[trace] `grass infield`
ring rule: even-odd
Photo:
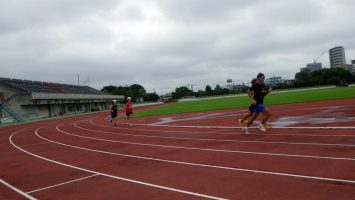
[[[168,104],[164,106],[140,112],[134,114],[134,117],[140,117],[155,116],[171,114],[187,113],[192,112],[200,112],[213,110],[217,110],[239,108],[248,107],[250,104],[250,98],[246,96],[242,96],[238,97],[216,99],[201,100],[195,101],[185,102],[181,102],[173,104]],[[342,87],[338,88],[333,88],[316,90],[302,91],[294,91],[279,93],[271,93],[265,97],[264,104],[267,105],[274,105],[294,103],[308,102],[317,101],[338,99],[347,98],[355,98],[355,87]]]

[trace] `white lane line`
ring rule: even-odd
[[[187,162],[170,160],[153,158],[140,156],[110,152],[86,148],[72,145],[62,143],[47,139],[42,136],[38,135],[38,131],[40,128],[35,131],[35,132],[38,137],[42,139],[56,144],[73,148],[82,150],[112,155],[132,158],[162,162],[177,164],[187,165],[194,166],[202,167],[219,169],[237,171],[248,172],[264,174],[291,177],[301,178],[308,179],[326,181],[335,182],[339,182],[355,184],[355,180],[338,179],[332,178],[319,177],[294,174],[282,173],[266,171],[256,170],[247,169],[241,168],[227,167],[211,165],[196,163]],[[57,127],[60,126],[59,124]]]
[[[355,137],[355,135],[348,135],[350,134],[345,135],[335,134],[337,135],[323,134],[303,134],[299,133],[291,134],[287,134],[279,133],[281,134],[264,133],[252,133],[252,135],[261,136],[285,136],[302,137]],[[222,135],[245,135],[242,133],[235,133],[229,132],[231,133],[226,132],[228,133],[217,133],[215,134]]]
[[[95,174],[111,178],[118,180],[134,183],[148,186],[165,190],[181,193],[189,195],[196,196],[209,199],[224,200],[226,199],[218,197],[197,193],[178,189],[164,186],[145,182],[135,180],[121,177],[103,173],[96,171],[83,168],[57,161],[46,158],[30,152],[23,149],[16,145],[13,141],[13,137],[16,133],[15,131],[9,138],[9,140],[10,144],[19,150],[25,153],[34,157],[48,161],[56,164],[75,169]],[[36,130],[37,132],[40,128]]]
[[[317,110],[333,108],[335,107],[340,109],[341,110],[349,110],[349,108],[355,107],[354,105],[348,105],[344,106],[330,106],[320,107],[300,108],[287,109],[279,110],[272,111],[275,113],[281,112],[281,113],[293,111],[298,110],[296,111],[303,110]],[[239,109],[238,109],[234,115],[232,114],[231,116],[230,112],[225,113],[228,114],[228,117],[233,116],[239,116],[243,114],[239,112],[246,112]],[[122,124],[144,126],[153,126],[157,123],[145,124],[136,124],[124,123],[120,123]],[[325,129],[350,129],[347,127],[322,127]],[[292,129],[296,128],[297,130],[298,128],[303,129],[307,129],[307,127],[287,127]],[[206,127],[209,128],[209,126],[194,126],[191,128],[202,128]],[[225,127],[221,126],[217,127],[220,128],[235,128],[235,126],[230,127],[228,126]],[[175,126],[178,128],[184,126],[173,125],[171,126]],[[353,126],[349,128],[351,129],[355,129],[355,127]],[[288,128],[286,127],[275,127],[278,128]],[[314,127],[314,129],[319,129],[318,127]],[[107,119],[110,117],[108,116],[105,118]],[[178,117],[183,117],[183,115],[182,115]],[[200,114],[204,114],[203,112]],[[178,120],[176,121],[180,121],[182,120]],[[191,120],[187,120],[185,121],[189,121]],[[254,127],[252,128],[256,128],[258,127]],[[207,117],[210,118],[212,117]]]
[[[127,130],[131,130],[149,132],[153,131],[155,132],[168,133],[172,132],[185,133],[193,133],[191,134],[200,133],[208,133],[220,135],[245,135],[242,133],[221,133],[210,131],[201,132],[189,131],[168,131],[160,129],[160,130],[139,129],[131,128],[125,128],[118,126],[115,127],[102,125],[90,121],[90,123],[91,125],[107,128],[112,128],[118,130],[118,129]],[[293,136],[312,137],[355,137],[355,135],[328,135],[330,134],[325,135],[317,134],[298,134],[300,133],[294,134],[282,134],[262,133],[254,133],[251,135],[264,136]],[[256,129],[259,127],[251,127]],[[80,120],[83,121],[88,121],[90,120]],[[241,130],[241,127],[238,128],[236,128]]]
[[[75,182],[86,179],[97,176],[100,174],[96,174],[88,176],[73,180],[65,182],[58,184],[57,184],[50,186],[34,190],[27,192],[28,194],[44,190],[56,187],[63,185],[64,185]]]
[[[132,126],[140,126],[159,127],[163,127],[182,128],[194,128],[199,129],[197,128],[210,129],[240,129],[240,127],[234,126],[214,126],[186,125],[163,125],[145,124],[141,124],[123,123],[118,123]],[[311,127],[306,126],[300,127],[302,126],[296,127],[295,126],[281,127],[273,126],[273,129],[299,129],[318,130],[335,130],[333,129],[339,130],[337,129],[342,130],[355,129],[355,127],[353,126],[335,126],[333,127],[329,126],[319,127],[315,126]],[[250,127],[248,128],[254,129],[258,129],[258,127]]]
[[[205,151],[220,152],[231,153],[250,154],[261,155],[274,156],[295,157],[306,158],[321,159],[340,160],[355,161],[355,158],[330,157],[320,156],[305,155],[289,154],[285,154],[258,152],[239,151],[233,150],[212,149],[201,148],[197,148],[181,146],[163,145],[159,145],[155,144],[145,143],[127,142],[119,140],[111,140],[99,138],[85,136],[73,134],[62,130],[59,127],[56,129],[64,134],[69,135],[76,137],[89,139],[94,140],[110,142],[115,143],[127,144],[144,146],[161,147],[166,148],[183,149],[190,150]]]
[[[0,179],[0,182],[9,188],[13,190],[19,194],[31,200],[37,200],[37,199],[28,194],[13,186],[2,179]]]
[[[271,144],[276,144],[295,145],[299,145],[320,146],[330,146],[349,147],[355,147],[355,144],[342,144],[322,143],[316,143],[296,142],[276,142],[270,141],[250,140],[239,140],[221,139],[201,138],[180,137],[156,136],[148,135],[140,135],[124,133],[119,132],[99,131],[84,128],[77,125],[74,125],[78,128],[85,130],[96,132],[108,133],[112,134],[129,136],[138,137],[157,138],[166,139],[187,140],[205,141],[224,142],[229,142],[246,143],[250,143]]]

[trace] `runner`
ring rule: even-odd
[[[112,101],[112,105],[110,106],[111,120],[110,122],[112,123],[114,120],[114,126],[117,126],[118,107],[117,102],[118,101],[114,100]]]
[[[246,120],[253,115],[254,105],[255,104],[250,104],[249,109],[248,107],[249,113],[242,118],[243,119],[238,119],[239,125],[241,127],[245,126],[244,125],[244,121]],[[257,79],[255,77],[251,82],[251,86],[248,90],[248,94],[251,90],[252,86],[256,83]],[[250,96],[249,93],[248,95]],[[252,93],[251,95],[253,95]]]
[[[262,72],[257,75],[257,80],[255,84],[253,85],[252,86],[248,92],[249,97],[252,98],[252,103],[254,106],[253,114],[251,118],[248,122],[242,129],[245,135],[249,134],[248,129],[248,128],[258,116],[262,111],[263,114],[263,118],[261,124],[259,124],[259,129],[262,131],[266,131],[266,129],[265,125],[271,114],[269,110],[266,106],[263,105],[264,97],[266,95],[272,90],[271,87],[267,91],[265,88],[264,79],[265,81],[265,76]]]
[[[127,102],[125,107],[126,115],[126,119],[128,120],[130,119],[130,115],[133,114],[133,110],[132,106],[133,106],[132,104],[131,97],[127,97]]]

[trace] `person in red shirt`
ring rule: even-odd
[[[133,110],[132,105],[131,97],[127,97],[127,102],[125,106],[126,115],[126,119],[130,119],[130,115],[133,114]]]

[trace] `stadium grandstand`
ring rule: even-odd
[[[16,79],[4,78],[0,78],[0,114],[1,122],[14,121],[12,120],[21,121],[31,119],[47,117],[53,117],[65,115],[90,112],[107,110],[113,99],[120,100],[124,98],[122,95],[107,95],[96,89],[86,86],[73,85],[54,83]]]

